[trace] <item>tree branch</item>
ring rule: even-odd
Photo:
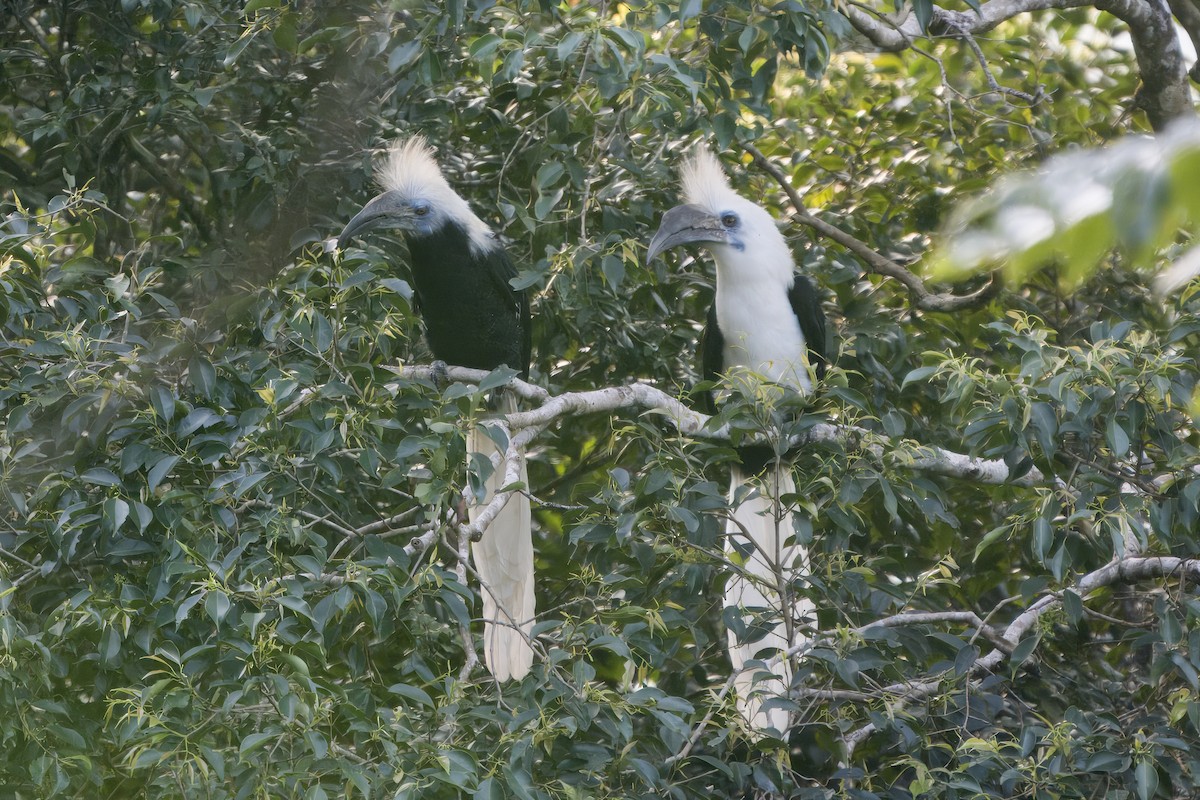
[[[695,725],[684,745],[677,753],[665,760],[666,765],[670,765],[687,757],[743,672],[754,670],[772,670],[784,659],[798,659],[819,645],[835,642],[842,637],[840,632],[830,632],[805,641],[763,662],[755,661],[739,670],[734,670],[719,691],[705,716]],[[964,624],[975,628],[992,640],[1001,639],[998,633],[972,612],[949,611],[945,612],[905,612],[879,619],[851,631],[861,637],[872,627],[896,627],[944,622]],[[817,700],[849,700],[853,702],[868,702],[879,698],[875,694],[837,690],[797,688],[788,693],[790,697]]]
[[[1168,0],[1172,14],[1187,33],[1193,44],[1195,50],[1200,53],[1200,8],[1195,0]],[[1197,61],[1192,67],[1189,74],[1192,80],[1200,83],[1200,61]]]
[[[479,663],[479,659],[469,625],[460,621],[459,626],[460,636],[466,657],[458,677],[459,682],[465,682]],[[457,562],[455,568],[456,577],[460,585],[464,587],[468,585],[466,574],[470,552],[470,539],[463,535],[460,530],[457,545]],[[486,590],[490,591],[490,587]]]
[[[589,391],[550,395],[547,390],[514,378],[506,385],[523,396],[547,398],[540,406],[531,410],[507,414],[490,423],[505,426],[505,431],[511,431],[509,452],[525,449],[544,428],[564,417],[637,408],[658,413],[681,434],[713,440],[729,440],[732,432],[728,426],[710,427],[711,417],[689,408],[676,398],[649,384],[635,383]],[[918,445],[910,451],[885,446],[874,442],[885,439],[882,434],[857,426],[817,423],[804,433],[792,439],[789,447],[810,443],[838,444],[863,450],[892,465],[990,485],[1001,484],[1028,487],[1053,481],[1035,467],[1015,479],[1003,459],[985,459],[927,445]],[[476,384],[490,374],[486,371],[449,366],[444,373],[449,379]],[[432,368],[425,366],[405,366],[395,371],[404,378],[423,378],[432,375]],[[519,467],[511,467],[506,474],[506,484],[519,482]],[[492,461],[498,469],[502,457],[496,453]]]
[[[855,2],[849,3],[841,10],[854,28],[883,51],[896,52],[910,48],[916,39],[951,33],[956,36],[961,32],[975,34],[987,32],[1003,22],[1020,14],[1051,9],[1075,8],[1091,5],[1088,0],[991,0],[980,5],[978,12],[950,11],[934,5],[928,33],[922,31],[915,15],[906,11],[896,15],[886,15],[864,4]]]
[[[1145,111],[1153,129],[1159,133],[1172,121],[1187,114],[1194,114],[1190,93],[1190,86],[1178,38],[1173,25],[1171,10],[1164,0],[1097,0],[1095,6],[1121,19],[1129,28],[1141,77],[1143,83],[1135,98],[1136,106]]]
[[[1116,584],[1126,584],[1173,576],[1182,579],[1200,580],[1200,559],[1187,559],[1176,557],[1152,557],[1130,556],[1112,561],[1108,564],[1083,576],[1068,588],[1082,598],[1100,588]],[[1011,621],[1000,636],[1009,647],[999,646],[976,659],[969,672],[970,676],[993,672],[1011,654],[1012,650],[1026,633],[1035,627],[1043,616],[1061,606],[1063,589],[1042,596]],[[893,710],[926,697],[936,691],[943,684],[939,679],[914,683],[897,684],[883,688],[882,693],[900,693]],[[856,747],[878,729],[875,723],[869,723],[848,733],[843,738],[848,762]],[[881,624],[876,622],[864,628]]]
[[[1135,99],[1136,106],[1144,110],[1154,130],[1161,131],[1171,120],[1194,112],[1190,98],[1190,91],[1179,42],[1172,23],[1173,11],[1195,42],[1200,34],[1200,13],[1191,0],[988,0],[976,12],[951,11],[933,5],[928,31],[923,33],[914,14],[890,16],[859,3],[850,3],[843,8],[843,13],[852,26],[881,50],[895,52],[911,48],[917,38],[945,36],[964,38],[989,31],[1002,22],[1021,14],[1037,11],[1091,6],[1114,15],[1128,25],[1143,85]]]
[[[792,218],[823,236],[841,245],[861,259],[867,267],[867,271],[897,280],[911,293],[917,307],[924,310],[948,312],[981,305],[991,299],[999,289],[994,277],[974,292],[962,295],[931,292],[920,278],[899,264],[883,256],[868,245],[837,227],[811,214],[804,205],[803,200],[780,169],[762,154],[753,144],[746,142],[741,144],[744,150],[752,156],[757,164],[775,180],[788,196],[793,208]]]
[[[202,206],[196,201],[195,197],[166,170],[161,167],[157,158],[131,134],[127,134],[124,139],[130,151],[137,161],[156,183],[177,200],[183,212],[202,235],[208,238],[210,229]]]

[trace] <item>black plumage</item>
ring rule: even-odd
[[[531,349],[529,301],[526,291],[513,289],[509,281],[517,276],[516,268],[502,246],[473,254],[468,232],[456,222],[448,221],[431,234],[407,233],[415,295],[430,348],[436,358],[453,365],[490,370],[503,364],[518,370],[523,378],[528,378]]]
[[[402,230],[409,250],[409,264],[417,306],[433,356],[449,364],[488,371],[506,364],[527,379],[531,354],[530,313],[527,292],[511,287],[517,271],[500,241],[445,180],[429,146],[419,137],[396,143],[376,172],[382,193],[367,203],[346,226],[338,238],[343,243],[376,226]],[[530,671],[533,662],[532,631],[535,614],[533,543],[530,497],[524,492],[513,492],[497,510],[480,539],[470,546],[480,581],[484,629],[484,661],[497,680],[520,679]],[[499,464],[484,479],[483,491],[468,499],[466,513],[475,524],[495,497],[512,482],[506,475],[512,458],[472,419],[466,438],[468,465],[478,465],[480,456]],[[493,406],[507,413],[517,410],[516,395],[504,392],[493,398]],[[519,483],[529,483],[523,456],[516,454]]]

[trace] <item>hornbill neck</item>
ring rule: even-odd
[[[449,221],[431,234],[426,235],[406,234],[405,238],[414,262],[422,262],[422,266],[431,267],[439,261],[449,258],[458,259],[474,259],[477,255],[466,227],[457,222]]]

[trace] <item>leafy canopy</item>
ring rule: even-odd
[[[903,267],[918,265],[946,216],[1008,169],[1073,143],[1093,145],[1124,129],[1119,107],[1135,90],[1129,54],[1112,44],[1113,23],[1083,10],[1008,23],[982,45],[1007,80],[1043,84],[1054,101],[1025,107],[991,92],[972,51],[930,41],[927,56],[854,54],[837,11],[823,4],[451,2],[313,4],[71,0],[56,5],[12,3],[0,24],[0,482],[0,795],[16,797],[797,797],[1178,796],[1193,786],[1200,728],[1200,609],[1188,584],[1152,571],[1084,585],[1079,578],[1134,552],[1194,559],[1200,486],[1193,415],[1198,299],[1189,291],[1158,301],[1119,256],[1067,294],[1052,267],[953,314],[919,311],[900,282],[879,278],[855,252],[789,224],[800,267],[821,285],[838,339],[836,367],[813,400],[743,398],[720,411],[735,440],[679,435],[664,416],[634,409],[570,417],[538,436],[529,467],[538,520],[539,664],[524,683],[501,686],[463,667],[479,633],[477,583],[456,559],[455,506],[465,480],[463,431],[481,410],[483,391],[463,381],[441,386],[398,367],[427,360],[399,241],[331,254],[321,246],[370,194],[370,150],[394,135],[419,131],[435,142],[450,180],[505,237],[535,302],[535,380],[557,395],[643,379],[684,398],[695,381],[694,343],[713,291],[705,261],[643,263],[644,239],[676,196],[673,166],[694,138],[721,150],[736,186],[786,220],[789,200],[738,144],[752,141],[819,216]],[[796,727],[788,744],[748,737],[727,695],[726,630],[746,623],[721,611],[721,588],[731,568],[720,539],[731,445],[746,436],[799,437],[830,422],[854,433],[804,446],[796,462],[799,538],[813,547],[813,575],[795,586],[818,602],[820,635],[796,672]],[[944,459],[950,451],[1000,465],[998,483]]]

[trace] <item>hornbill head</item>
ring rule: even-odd
[[[793,261],[786,241],[767,211],[732,190],[718,160],[701,144],[680,171],[686,202],[667,211],[663,216],[658,230],[648,245],[647,262],[673,247],[694,243],[705,244],[712,252],[720,269],[726,267],[737,272],[768,270],[778,271],[790,279]]]
[[[652,260],[664,251],[686,244],[697,243],[737,245],[735,231],[740,220],[733,211],[718,215],[696,204],[686,203],[674,207],[664,213],[658,230],[648,245],[647,262]]]
[[[401,230],[407,237],[424,237],[434,235],[448,225],[457,224],[468,233],[473,249],[484,250],[495,246],[496,242],[490,230],[471,210],[465,201],[449,186],[433,156],[433,152],[422,136],[415,136],[405,141],[398,141],[391,146],[386,157],[376,169],[376,181],[383,192],[368,202],[347,224],[337,238],[339,247],[344,247],[351,238],[376,228],[392,228]]]
[[[347,224],[338,236],[339,247],[344,247],[353,237],[377,228],[396,228],[406,233],[418,236],[430,235],[436,230],[434,223],[437,215],[432,206],[425,200],[408,197],[398,191],[386,191],[369,201]]]

